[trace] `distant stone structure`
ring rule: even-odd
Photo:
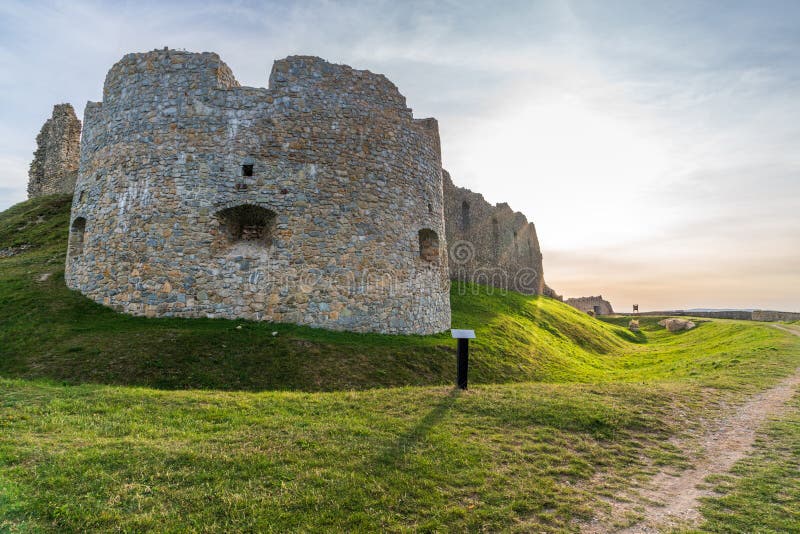
[[[564,301],[567,304],[586,313],[590,313],[594,316],[603,315],[610,315],[614,313],[613,309],[610,303],[602,298],[601,294],[600,296],[596,296],[573,298],[569,298]]]
[[[444,202],[446,235],[450,256],[450,278],[455,281],[468,281],[529,294],[556,296],[545,284],[543,273],[542,256],[535,227],[522,213],[514,212],[505,202],[492,206],[482,195],[454,185],[448,172],[443,170],[444,182]]]
[[[31,198],[53,194],[73,193],[79,166],[81,125],[72,106],[68,103],[54,106],[52,116],[43,125],[36,139],[37,147],[29,172],[28,197]]]
[[[793,321],[800,321],[800,313],[796,312],[787,312],[768,310],[754,310],[752,313],[751,319],[755,321],[773,322],[778,321],[784,321],[788,322]]]
[[[133,315],[239,318],[285,322],[350,331],[413,334],[437,333],[450,327],[449,276],[438,125],[434,119],[414,119],[405,99],[386,77],[307,56],[291,56],[274,63],[267,88],[241,87],[226,64],[215,53],[191,53],[167,49],[127,55],[110,69],[105,82],[102,102],[86,104],[79,173],[72,207],[66,285],[105,305]],[[523,241],[536,233],[521,235],[520,254],[528,254]]]
[[[681,310],[673,310],[669,311],[653,311],[641,313],[640,315],[653,316],[658,316],[671,315],[721,319],[760,321],[764,322],[793,321],[800,321],[800,312],[791,312],[768,310],[723,310],[703,311]]]

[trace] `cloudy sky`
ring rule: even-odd
[[[265,86],[272,61],[290,54],[308,54],[386,74],[407,98],[417,117],[434,116],[440,120],[444,164],[458,184],[480,192],[491,202],[508,202],[536,223],[545,259],[547,283],[566,296],[603,294],[621,311],[638,302],[643,309],[707,307],[754,307],[800,311],[800,2],[643,2],[592,1],[288,2],[37,2],[1,0],[0,15],[0,210],[23,200],[36,134],[56,102],[71,102],[81,118],[86,100],[100,100],[105,72],[125,53],[165,47],[219,52],[243,85]]]

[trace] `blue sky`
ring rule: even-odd
[[[444,164],[458,184],[480,192],[491,202],[508,202],[536,223],[544,253],[546,280],[567,297],[601,293],[622,311],[636,301],[645,309],[681,307],[755,307],[800,310],[800,2],[292,2],[19,2],[2,0],[0,14],[0,210],[23,199],[37,132],[56,102],[72,102],[81,118],[86,100],[100,100],[105,72],[125,53],[166,47],[219,52],[243,85],[264,86],[273,60],[291,54],[309,54],[386,74],[400,88],[417,117],[436,116],[440,123]]]

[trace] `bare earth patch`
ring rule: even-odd
[[[781,414],[787,402],[792,398],[800,384],[800,368],[793,375],[785,379],[776,386],[754,396],[727,418],[721,421],[702,436],[699,442],[703,455],[692,468],[675,475],[662,472],[655,475],[644,488],[639,490],[639,497],[646,502],[643,512],[640,507],[636,512],[640,512],[644,519],[626,528],[617,529],[610,524],[593,523],[584,527],[583,532],[618,532],[622,534],[637,534],[661,532],[682,525],[694,524],[701,517],[698,510],[699,498],[714,495],[710,489],[702,485],[707,476],[727,473],[736,462],[745,457],[751,450],[757,430],[768,418]],[[633,503],[627,502],[614,505],[615,522],[634,514]],[[774,325],[778,329],[800,336],[800,328]]]

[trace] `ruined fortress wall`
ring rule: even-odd
[[[776,321],[800,321],[800,313],[796,312],[786,312],[766,310],[754,310],[752,313],[752,320],[757,321],[773,322]]]
[[[67,285],[114,309],[135,315],[242,318],[301,324],[342,330],[424,334],[442,331],[450,326],[449,285],[438,130],[434,120],[415,120],[397,88],[383,76],[328,63],[316,57],[292,56],[274,63],[267,89],[239,86],[229,68],[213,53],[193,53],[167,50],[125,55],[107,74],[102,103],[87,104],[78,180],[72,208],[70,243],[66,269]]]
[[[454,185],[448,173],[443,170],[445,208],[446,234],[450,255],[450,276],[452,280],[469,281],[530,294],[543,294],[545,290],[541,253],[534,224],[528,222],[523,213],[515,212],[505,202],[494,206],[487,202],[482,195]]]
[[[600,315],[609,315],[614,313],[613,309],[610,303],[602,298],[602,296],[592,296],[588,297],[568,298],[563,302],[575,308],[587,313],[589,312],[596,313],[595,307],[598,307]]]
[[[749,311],[733,310],[703,311],[689,311],[677,310],[675,311],[666,311],[644,312],[639,313],[639,315],[662,316],[682,316],[708,318],[743,320],[752,320],[753,313]]]
[[[73,192],[79,166],[81,124],[70,104],[60,104],[54,106],[51,117],[45,122],[36,138],[37,146],[29,171],[28,197],[32,198],[45,195]]]
[[[659,316],[685,316],[707,318],[761,321],[766,322],[789,321],[796,321],[800,320],[800,313],[796,312],[787,312],[768,310],[755,310],[751,311],[741,310],[694,311],[675,310],[671,311],[662,311],[644,312],[640,315]]]

